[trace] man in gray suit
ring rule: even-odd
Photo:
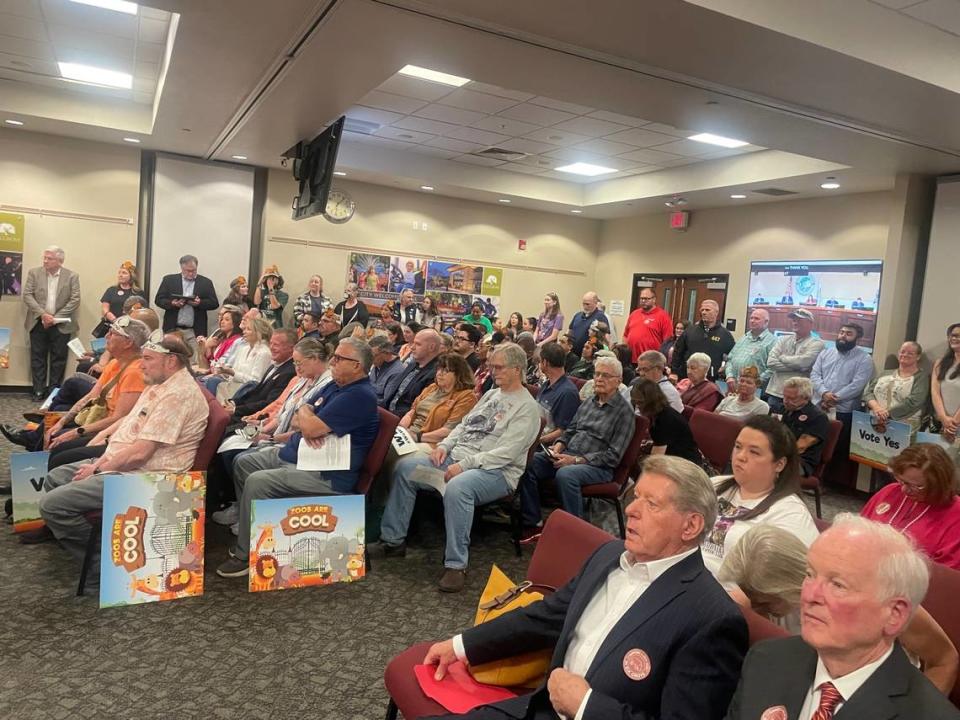
[[[25,327],[29,335],[32,379],[32,391],[34,400],[40,400],[54,387],[62,384],[67,358],[67,345],[72,334],[78,330],[77,314],[80,302],[80,290],[78,274],[62,266],[65,256],[63,249],[57,246],[51,246],[44,250],[42,257],[42,267],[30,269],[23,289],[22,298],[26,306]]]
[[[756,643],[746,657],[739,686],[727,714],[727,720],[800,720],[920,718],[927,720],[958,720],[960,713],[910,662],[897,640],[926,593],[929,579],[928,566],[907,537],[891,527],[849,514],[842,514],[812,545],[807,556],[808,568],[801,592],[801,636]]]

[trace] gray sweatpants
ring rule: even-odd
[[[84,557],[91,528],[85,517],[86,513],[103,509],[103,475],[93,475],[81,481],[73,482],[72,478],[78,469],[95,461],[91,459],[63,465],[50,471],[45,478],[44,487],[46,491],[39,503],[40,513],[47,526],[65,549],[80,560]],[[100,573],[100,543],[98,542],[91,558],[88,582],[95,583]]]

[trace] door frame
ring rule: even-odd
[[[697,281],[705,281],[722,282],[726,284],[726,288],[724,292],[724,300],[720,310],[718,321],[725,325],[726,318],[725,309],[729,287],[729,273],[714,273],[710,274],[700,273],[634,273],[631,284],[631,294],[630,309],[628,314],[638,307],[638,298],[640,289],[637,284],[638,281],[649,281],[653,282],[683,278],[691,279]]]

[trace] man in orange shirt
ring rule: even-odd
[[[630,347],[632,355],[632,362],[636,364],[639,355],[649,350],[659,350],[661,346],[673,334],[673,324],[669,313],[657,306],[656,296],[651,288],[641,288],[639,298],[639,307],[629,314],[622,341]]]

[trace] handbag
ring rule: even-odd
[[[553,650],[545,649],[528,652],[478,665],[473,665],[468,669],[475,680],[485,684],[512,687],[537,687],[543,682],[549,669]],[[528,580],[516,586],[497,566],[493,565],[486,585],[481,595],[475,619],[476,626],[511,611],[542,600],[543,593],[528,590],[535,586]],[[552,591],[553,587],[541,586]]]
[[[103,317],[97,325],[96,325],[91,332],[91,337],[99,339],[104,338],[110,329],[112,323]]]
[[[102,388],[97,399],[91,402],[78,412],[73,421],[78,426],[85,426],[96,422],[108,416],[109,412],[106,401],[107,393],[119,382],[130,363],[127,363],[121,367],[120,371]]]

